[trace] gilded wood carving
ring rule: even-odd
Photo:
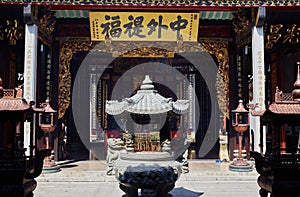
[[[59,102],[58,119],[62,118],[65,113],[66,109],[69,107],[71,94],[71,79],[70,66],[70,62],[74,54],[81,51],[88,51],[92,49],[94,45],[92,42],[86,41],[82,42],[78,41],[65,41],[61,46],[59,59],[60,57],[59,74],[59,88],[58,86],[59,91],[58,102]]]
[[[112,53],[113,56],[120,55],[124,57],[143,57],[147,58],[160,57],[173,57],[174,55],[172,51],[176,51],[180,52],[184,51],[197,52],[203,52],[205,51],[215,56],[218,61],[218,66],[219,74],[217,77],[216,87],[219,106],[224,116],[228,117],[229,113],[228,100],[228,83],[229,85],[228,70],[229,66],[228,63],[229,59],[228,52],[228,46],[227,42],[203,42],[195,47],[192,43],[177,44],[179,42],[166,42],[164,47],[157,47],[152,42],[152,46],[145,48],[146,44],[149,46],[149,42],[141,42],[137,45],[135,50],[128,52],[128,43],[124,42],[118,42],[118,44],[111,42],[102,42],[102,44],[98,44],[88,41],[65,41],[61,46],[60,51],[59,80],[59,111],[58,109],[59,118],[62,118],[67,108],[69,107],[71,94],[71,83],[70,62],[74,54],[80,51],[94,51]],[[161,48],[166,49],[167,47],[171,51],[163,50],[158,50]],[[148,53],[145,53],[146,49],[148,49]]]
[[[205,48],[207,52],[216,57],[218,61],[218,73],[216,81],[217,96],[219,107],[223,115],[229,118],[229,68],[228,43],[226,42],[202,42],[203,47]]]

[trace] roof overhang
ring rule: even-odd
[[[29,104],[27,103],[25,99],[15,98],[1,98],[0,101],[0,112],[13,111],[25,111],[30,109],[31,108]]]
[[[36,6],[51,6],[52,9],[83,9],[87,10],[104,9],[113,9],[117,10],[121,9],[125,10],[132,9],[163,10],[161,9],[168,10],[178,11],[178,9],[183,10],[236,10],[242,6],[247,6],[243,1],[236,3],[233,2],[224,6],[224,4],[213,0],[203,2],[202,0],[190,1],[178,1],[176,2],[172,0],[145,1],[125,0],[94,0],[90,1],[68,0],[56,0],[52,1],[38,0],[27,0],[25,3],[24,0],[0,0],[0,4],[11,5],[21,5],[30,4]],[[248,5],[248,7],[259,6],[257,3],[257,5],[253,4],[252,6]]]
[[[0,0],[0,4],[10,5],[8,4],[23,5],[28,4],[42,6],[50,6],[54,9],[88,9],[86,10],[95,9],[151,9],[160,10],[160,9],[177,11],[178,9],[183,10],[224,10],[236,10],[240,8],[257,8],[261,6],[267,7],[271,9],[294,9],[300,5],[300,1],[290,0],[279,0],[275,2],[272,0],[259,1],[253,0],[247,1],[239,0],[235,1],[231,0],[223,1],[208,0],[204,1],[200,0],[190,1],[177,1],[169,0],[147,1],[125,0],[94,0],[90,1],[70,0],[55,0],[51,1],[39,0]]]

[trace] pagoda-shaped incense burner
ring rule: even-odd
[[[146,196],[169,197],[168,192],[172,190],[182,171],[183,165],[176,160],[182,151],[187,148],[187,144],[184,139],[180,147],[183,150],[174,149],[172,140],[164,137],[161,132],[167,123],[168,118],[170,114],[183,115],[188,111],[189,104],[189,100],[181,100],[173,101],[172,98],[166,98],[161,95],[155,89],[150,78],[147,74],[145,79],[136,94],[129,98],[125,98],[121,102],[117,101],[106,101],[106,112],[111,115],[119,115],[125,113],[129,113],[135,124],[128,127],[127,131],[123,134],[123,139],[108,139],[108,153],[107,161],[110,168],[109,174],[115,174],[116,179],[119,181],[120,187],[126,194],[126,196],[134,197],[138,197],[138,189],[141,189],[141,195]],[[155,130],[150,124],[162,124],[162,128]]]

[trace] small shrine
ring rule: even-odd
[[[37,183],[34,178],[38,177],[41,173],[43,168],[43,162],[45,157],[50,155],[51,150],[43,147],[39,147],[35,140],[38,138],[38,132],[34,132],[33,128],[34,126],[34,114],[43,115],[45,111],[45,108],[33,108],[34,102],[28,103],[23,97],[23,93],[22,86],[14,89],[3,89],[2,84],[2,80],[0,77],[0,196],[7,197],[15,196],[22,197],[33,196],[33,192],[37,185]],[[43,126],[50,127],[48,126],[54,127],[54,125],[50,125],[45,122]],[[41,120],[38,117],[37,120]]]
[[[259,193],[263,197],[267,197],[269,192],[274,196],[280,196],[299,197],[300,195],[300,137],[300,79],[300,62],[298,62],[298,72],[296,81],[294,84],[294,90],[290,93],[283,93],[277,86],[275,96],[275,101],[265,110],[257,111],[255,110],[251,112],[253,116],[260,116],[261,124],[267,127],[271,132],[271,139],[265,154],[251,151],[250,156],[255,158],[256,171],[260,174],[257,182],[261,189]],[[261,128],[260,135],[261,137],[263,134],[263,128]]]
[[[181,173],[187,165],[187,158],[178,161],[179,157],[183,158],[184,153],[188,146],[187,138],[182,138],[181,142],[174,143],[171,139],[170,135],[171,131],[166,131],[169,117],[175,114],[180,115],[187,113],[189,105],[189,100],[181,100],[173,101],[172,98],[166,98],[161,95],[155,89],[150,78],[147,74],[145,78],[136,94],[129,98],[125,98],[120,102],[115,100],[107,101],[106,106],[106,112],[111,115],[119,115],[124,113],[128,113],[131,119],[133,124],[127,124],[124,134],[121,139],[112,138],[108,139],[108,147],[107,162],[108,168],[107,175],[114,174],[120,185],[120,188],[130,197],[138,197],[138,189],[141,189],[141,196],[149,196],[166,197],[171,195],[167,193],[172,190]]]

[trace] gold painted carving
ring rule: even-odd
[[[165,49],[156,48],[152,47],[144,47],[135,49],[132,50],[122,54],[121,57],[136,57],[153,58],[170,58],[174,57],[174,52],[169,51]]]
[[[56,23],[55,12],[50,10],[50,7],[41,7],[41,11],[40,9],[41,14],[39,17],[38,24],[39,30],[39,34],[38,36],[39,38],[44,44],[49,46],[51,43],[52,37],[51,35],[54,29],[54,27]]]
[[[2,25],[0,25],[0,40],[4,40],[4,33],[5,31]]]
[[[250,22],[249,22],[251,18],[249,15],[249,11],[244,9],[239,9],[237,13],[233,13],[234,18],[233,19],[232,23],[234,30],[236,34],[237,47],[239,48],[244,46],[251,42],[251,31]]]
[[[283,27],[283,25],[282,24],[279,24],[275,25],[270,25],[270,29],[269,33],[271,34],[267,35],[266,49],[272,49],[275,43],[276,44],[278,41],[282,36],[279,32]]]
[[[234,30],[237,35],[238,40],[240,39],[246,34],[250,31],[250,24],[249,20],[247,16],[247,11],[242,9],[239,9],[237,13],[234,13],[234,18],[232,23],[234,28]]]
[[[225,117],[229,118],[229,62],[228,47],[228,43],[226,42],[204,42],[202,43],[201,43],[208,53],[212,54],[213,55],[217,58],[218,62],[218,72],[216,82],[218,104],[221,111]]]
[[[51,13],[44,14],[39,20],[41,30],[49,35],[53,32],[56,21],[54,19],[55,15],[56,14],[51,12]]]
[[[297,36],[299,36],[300,32],[300,28],[295,24],[293,24],[290,29],[289,27],[286,32],[288,33],[284,35],[284,38],[283,43],[289,42],[291,44],[298,44],[299,42],[299,40]]]
[[[70,102],[71,90],[71,84],[70,61],[75,53],[82,51],[94,51],[111,53],[116,55],[123,54],[123,57],[143,57],[147,58],[152,57],[161,57],[163,53],[163,57],[169,57],[166,54],[167,50],[161,50],[159,53],[158,49],[167,47],[169,49],[174,49],[179,46],[176,42],[174,43],[171,42],[161,43],[160,47],[154,48],[155,50],[145,53],[146,50],[153,49],[150,47],[143,47],[143,45],[149,45],[149,43],[141,42],[138,46],[136,42],[103,42],[96,45],[96,44],[89,41],[65,41],[61,46],[60,51],[59,80],[59,111],[58,109],[59,118],[62,118],[66,110],[69,106]],[[228,99],[228,86],[229,82],[228,73],[228,59],[229,61],[228,52],[228,46],[227,42],[204,42],[196,46],[192,43],[185,42],[178,48],[183,49],[179,51],[200,52],[206,51],[211,54],[216,56],[219,65],[218,67],[219,71],[216,84],[218,97],[219,106],[223,114],[227,117],[229,116]],[[128,52],[128,44],[135,44],[137,49],[132,52]]]
[[[269,30],[269,31],[266,36],[267,37],[266,42],[266,49],[272,49],[276,43],[281,42],[281,44],[286,44],[295,45],[299,44],[300,39],[300,27],[296,24],[292,24],[291,26],[285,27],[281,24],[278,24],[274,25],[270,25]]]
[[[136,42],[132,41],[131,42],[125,41],[117,41],[113,42],[109,37],[103,42],[101,42],[95,46],[95,48],[91,51],[111,53],[113,57],[130,57],[153,58],[163,58],[174,57],[174,52],[186,52],[184,51],[193,52],[203,52],[204,50],[202,46],[198,44],[198,45],[193,42],[184,42],[180,39],[175,42],[167,42],[169,41],[162,42],[140,41]],[[131,47],[128,48],[129,42]]]
[[[58,117],[59,119],[62,118],[65,113],[66,109],[69,107],[71,94],[71,80],[70,65],[70,61],[75,53],[82,51],[90,51],[93,47],[93,43],[89,41],[82,42],[74,41],[65,41],[61,46],[59,60],[60,58],[59,71],[59,91],[58,100],[59,104]]]
[[[249,24],[249,20],[245,17],[244,17],[237,15],[237,20],[234,20],[233,23],[234,30],[236,34],[240,35],[244,32],[248,30]]]
[[[16,45],[17,40],[19,40],[23,38],[24,36],[24,29],[22,25],[20,25],[20,22],[16,19],[12,20],[6,20],[6,26],[5,30],[6,36],[9,41],[9,44],[12,45]]]

